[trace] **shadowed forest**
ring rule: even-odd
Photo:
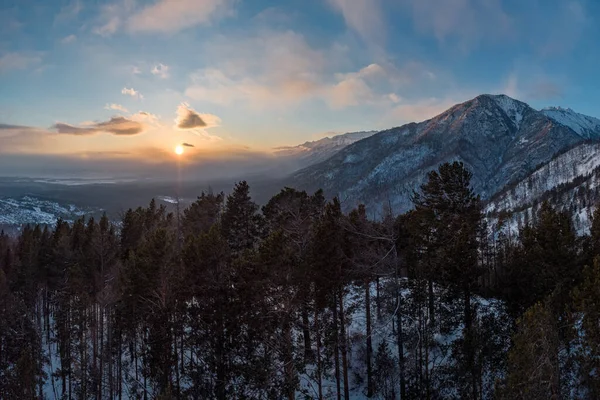
[[[600,398],[600,212],[595,213],[590,235],[577,237],[570,216],[545,203],[518,233],[506,228],[511,217],[504,214],[496,224],[487,223],[480,198],[470,188],[471,173],[460,163],[442,164],[413,195],[414,210],[397,216],[388,208],[380,221],[369,220],[364,206],[344,214],[338,198],[328,201],[321,191],[311,194],[286,187],[261,208],[251,199],[246,181],[236,184],[230,195],[203,192],[190,207],[172,214],[152,200],[147,208],[128,209],[120,221],[81,219],[71,224],[61,221],[53,228],[26,226],[17,238],[0,234],[0,399],[387,399],[523,399]]]

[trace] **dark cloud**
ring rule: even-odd
[[[15,125],[0,123],[0,130],[22,130],[20,131],[29,130],[35,130],[37,129],[32,127],[26,126]]]
[[[192,144],[186,143],[182,143],[182,146],[187,147],[196,147]]]
[[[142,133],[145,129],[145,125],[140,122],[131,120],[124,117],[113,117],[108,121],[96,123],[88,127],[79,127],[63,123],[57,123],[52,127],[62,134],[81,135],[90,135],[103,132],[110,133],[115,135],[124,136],[134,135]]]
[[[197,112],[189,108],[180,107],[178,114],[177,127],[180,129],[189,129],[202,128],[207,127],[207,124]]]

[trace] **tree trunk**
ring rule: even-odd
[[[367,374],[367,397],[370,398],[373,396],[373,382],[372,359],[372,351],[373,353],[372,344],[371,319],[371,312],[370,289],[370,284],[367,279],[365,282],[365,299],[366,321],[366,352]]]
[[[295,372],[293,356],[292,351],[292,330],[290,324],[286,316],[286,320],[284,324],[284,360],[285,366],[286,396],[288,400],[295,400]]]
[[[337,300],[334,296],[333,303],[333,307],[334,341],[334,362],[335,372],[337,400],[341,400],[341,389],[340,376],[339,353],[339,334],[338,323]]]
[[[348,364],[347,355],[347,337],[345,327],[345,318],[343,296],[343,291],[341,288],[338,293],[340,308],[340,329],[342,336],[341,344],[342,358],[342,362],[344,381],[344,392],[345,400],[350,400],[349,389]]]
[[[397,304],[398,309],[396,317],[397,323],[397,339],[398,355],[399,367],[400,389],[401,399],[405,399],[406,397],[405,367],[403,345],[403,339],[402,318],[401,305],[400,303],[401,299],[399,291],[399,287],[397,296],[398,306]]]
[[[435,326],[435,315],[434,296],[433,285],[433,281],[430,279],[428,282],[428,289],[429,311],[429,321],[431,326]]]
[[[321,337],[319,319],[319,315],[316,306],[314,315],[315,323],[316,347],[316,353],[317,373],[318,395],[318,400],[323,400],[322,387],[322,377],[321,354]]]
[[[302,322],[304,345],[304,357],[305,363],[309,362],[312,358],[312,351],[310,335],[310,328],[309,313],[308,306],[304,303],[302,310]]]
[[[472,322],[471,300],[471,296],[469,288],[464,288],[464,309],[465,341],[464,339],[465,347],[465,354],[467,362],[467,366],[468,372],[471,376],[471,387],[473,399],[478,399],[477,380],[477,375],[474,360],[474,342]]]
[[[376,298],[377,316],[377,320],[380,321],[382,316],[381,315],[381,309],[380,290],[380,279],[378,276],[376,279]]]

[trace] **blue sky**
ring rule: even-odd
[[[190,142],[207,154],[264,150],[319,138],[330,132],[382,129],[426,119],[456,103],[483,93],[505,93],[539,108],[550,105],[567,106],[592,116],[600,116],[600,83],[596,73],[600,62],[599,31],[600,2],[589,0],[261,0],[63,0],[3,0],[0,15],[0,153],[98,157],[163,157],[177,143]]]

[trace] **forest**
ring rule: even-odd
[[[120,221],[81,219],[71,223],[60,221],[54,227],[26,226],[17,237],[0,234],[0,399],[339,399],[600,399],[600,210],[595,213],[589,235],[577,236],[570,215],[545,202],[517,233],[507,229],[508,214],[493,225],[486,223],[482,200],[471,188],[471,173],[459,162],[441,164],[413,194],[414,209],[398,216],[388,206],[380,220],[370,220],[364,205],[344,214],[339,198],[328,200],[320,190],[312,194],[286,187],[261,208],[252,200],[247,182],[238,182],[229,194],[204,192],[187,209],[170,212],[152,200],[147,207],[127,210]]]

